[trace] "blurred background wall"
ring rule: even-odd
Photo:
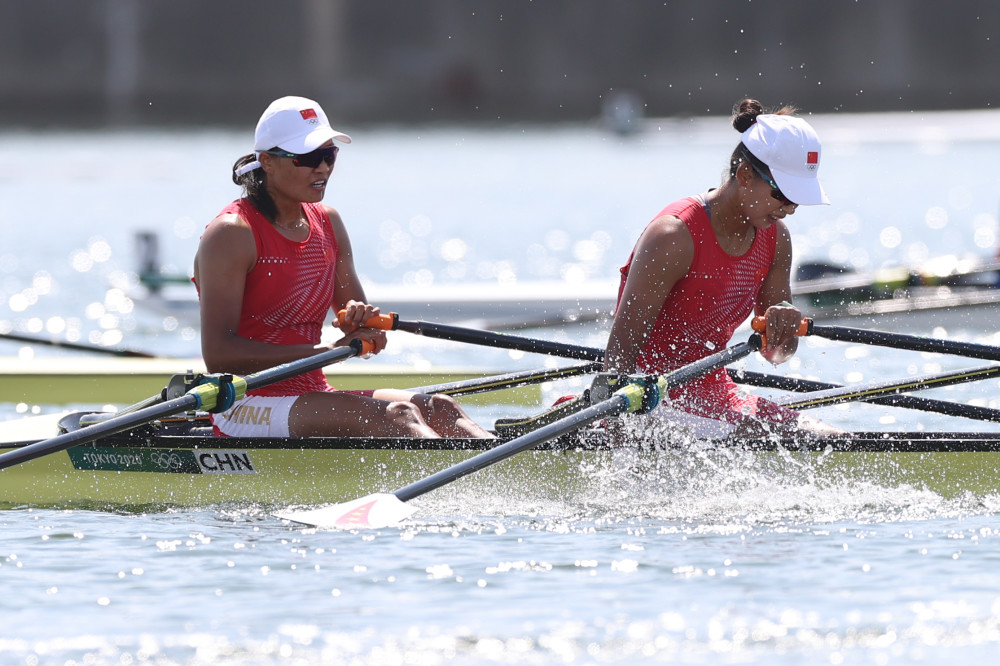
[[[737,99],[749,94],[769,105],[793,103],[812,113],[995,107],[1000,100],[1000,2],[993,0],[148,0],[4,0],[0,5],[0,124],[4,127],[96,127],[252,124],[269,100],[288,93],[319,98],[336,122],[552,122],[595,118],[617,93],[633,92],[641,102],[646,116],[726,114]]]

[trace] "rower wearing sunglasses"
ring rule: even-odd
[[[774,365],[788,360],[797,350],[796,330],[803,314],[790,303],[791,242],[786,220],[801,205],[829,204],[818,178],[822,146],[814,130],[788,106],[768,114],[757,100],[745,99],[735,107],[732,123],[742,139],[731,155],[727,173],[720,187],[670,204],[647,225],[623,269],[618,303],[605,354],[605,370],[620,373],[664,373],[724,349],[738,327],[753,313],[766,319],[766,345],[760,353]],[[723,367],[673,391],[654,416],[666,423],[690,426],[699,437],[795,430],[820,434],[838,432],[831,426],[740,390]]]
[[[232,180],[243,188],[243,197],[226,206],[204,231],[194,262],[194,278],[200,298],[202,352],[208,371],[247,374],[324,352],[358,338],[371,342],[377,354],[386,344],[385,332],[360,326],[380,310],[368,303],[355,269],[349,237],[338,211],[322,203],[339,150],[334,141],[349,145],[351,137],[332,128],[321,106],[313,100],[291,96],[273,101],[260,118],[254,135],[254,152],[236,160]],[[212,415],[217,436],[340,436],[487,437],[491,435],[467,416],[452,398],[387,389],[360,392],[334,391],[320,369],[251,392],[226,412]],[[345,322],[337,324],[344,336],[331,345],[321,343],[321,331],[332,311],[346,310]]]

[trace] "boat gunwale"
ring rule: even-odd
[[[1000,452],[1000,432],[958,432],[918,431],[914,432],[860,431],[844,437],[824,438],[763,437],[754,439],[728,440],[697,440],[681,443],[662,442],[622,443],[611,440],[603,430],[592,429],[561,437],[534,447],[539,451],[572,452],[628,450],[641,451],[663,451],[727,449],[756,452],[871,453],[929,453]],[[156,434],[131,432],[106,437],[80,447],[97,447],[159,449],[217,449],[347,451],[441,451],[474,452],[488,450],[513,439],[502,436],[492,439],[470,438],[338,437],[269,438],[263,437],[215,437],[209,434]],[[12,449],[28,445],[41,440],[2,443],[0,450]]]

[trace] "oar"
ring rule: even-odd
[[[157,358],[155,355],[139,351],[107,348],[94,345],[88,345],[52,339],[41,338],[13,333],[0,333],[0,339],[26,343],[94,353],[106,354],[124,357]]]
[[[339,347],[320,354],[277,366],[249,375],[245,378],[228,375],[209,376],[210,382],[195,386],[182,396],[148,407],[112,418],[93,425],[19,448],[0,455],[0,470],[75,446],[88,443],[180,412],[199,409],[212,410],[219,405],[224,406],[242,398],[246,391],[266,386],[303,373],[365,353],[371,349],[360,340],[353,340],[349,346]]]
[[[819,391],[804,396],[777,400],[778,403],[793,409],[805,409],[896,394],[916,390],[934,388],[981,380],[1000,375],[1000,366],[993,365],[977,368],[932,374],[895,381],[881,382],[857,386],[848,386]]]
[[[726,349],[658,378],[655,384],[639,381],[631,381],[608,398],[564,418],[558,420],[390,493],[377,493],[350,501],[313,510],[283,512],[276,516],[294,522],[322,528],[372,528],[392,525],[412,515],[417,510],[406,502],[465,476],[578,429],[603,417],[650,409],[657,405],[662,394],[699,376],[740,359],[761,348],[761,341],[759,335],[752,335],[748,341]]]
[[[897,407],[972,419],[981,421],[1000,422],[1000,410],[992,408],[900,394],[881,397],[872,397],[862,398],[863,402],[880,405]],[[738,383],[755,386],[803,393],[842,388],[840,384],[774,375],[743,370],[732,374],[733,380]]]
[[[599,361],[603,356],[603,350],[575,345],[492,332],[450,325],[419,321],[401,321],[396,313],[389,313],[370,318],[365,323],[365,327],[383,330],[399,330],[434,338],[466,343],[586,360]],[[344,312],[342,310],[337,316],[343,321]]]
[[[868,344],[907,350],[925,352],[933,352],[987,360],[1000,361],[1000,348],[976,343],[953,341],[896,333],[836,326],[822,326],[811,324],[808,334],[822,337],[832,340]]]
[[[797,333],[801,336],[814,335],[832,340],[888,347],[912,351],[940,353],[987,360],[1000,361],[1000,347],[980,344],[945,340],[905,334],[827,325],[816,325],[810,318],[803,318]],[[754,330],[763,333],[763,317],[757,317],[751,322]]]
[[[411,388],[407,390],[417,393],[454,395],[466,395],[497,390],[512,388],[562,379],[570,377],[593,373],[600,369],[600,363],[592,362],[567,367],[509,373],[481,378]]]

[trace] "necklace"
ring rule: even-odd
[[[292,231],[296,230],[301,227],[306,225],[306,221],[302,215],[296,220],[289,224],[281,224],[276,219],[274,226],[287,231]]]

